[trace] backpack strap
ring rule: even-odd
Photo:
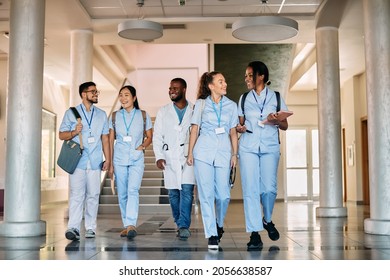
[[[116,115],[117,111],[113,111],[115,112],[112,112],[112,117],[111,115],[112,120],[112,124],[114,132],[114,139],[116,139]]]
[[[275,93],[277,101],[277,105],[276,112],[279,112],[280,110],[280,92],[276,91],[275,92]]]
[[[280,110],[280,93],[277,91],[275,91],[275,93],[277,101],[277,105],[276,112],[279,112]],[[278,138],[279,144],[281,143],[280,140],[280,136],[279,127],[278,130]]]
[[[241,107],[244,119],[244,123],[240,125],[244,125],[245,121],[245,112],[244,108],[245,100],[249,92],[245,92],[242,96],[241,101]]]
[[[143,119],[143,126],[144,130],[143,128],[144,134],[143,133],[144,137],[145,139],[146,137],[146,112],[143,110],[141,110],[142,115]]]

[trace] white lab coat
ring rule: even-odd
[[[179,124],[179,119],[175,110],[173,103],[168,104],[158,110],[154,124],[153,141],[153,149],[157,161],[160,159],[165,159],[166,163],[164,174],[164,183],[166,189],[181,189],[181,184],[195,184],[195,180],[193,166],[188,166],[186,162],[186,157],[188,153],[189,135],[189,131],[191,124],[191,119],[193,111],[193,105],[189,102],[181,124]]]

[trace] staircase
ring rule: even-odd
[[[171,214],[171,209],[169,204],[168,191],[164,188],[163,173],[160,169],[158,169],[155,163],[155,158],[152,146],[151,144],[145,151],[145,166],[144,175],[141,184],[139,200],[139,214]],[[98,213],[111,213],[115,213],[120,214],[117,192],[115,187],[115,195],[112,194],[110,178],[106,178],[103,183],[102,189],[100,197],[100,201]]]

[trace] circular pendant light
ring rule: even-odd
[[[118,25],[118,36],[128,39],[136,40],[151,41],[159,38],[163,36],[163,28],[161,24],[156,22],[140,19],[132,20],[123,22]]]
[[[298,34],[298,23],[294,20],[288,18],[277,16],[257,16],[255,17],[249,17],[240,19],[233,23],[232,28],[232,35],[236,38],[244,41],[255,42],[271,42],[283,40],[291,38]]]

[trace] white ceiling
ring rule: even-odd
[[[315,52],[315,29],[318,12],[328,0],[269,0],[265,6],[260,0],[186,0],[184,6],[179,6],[179,0],[145,0],[144,6],[140,8],[136,5],[139,0],[46,0],[46,20],[45,75],[66,86],[70,85],[70,31],[74,29],[92,29],[94,33],[94,44],[95,54],[106,54],[99,56],[106,65],[112,65],[111,69],[131,69],[131,62],[126,60],[126,56],[121,56],[125,47],[130,44],[147,44],[143,42],[122,39],[117,34],[117,26],[121,21],[142,17],[159,22],[164,25],[164,35],[150,44],[163,44],[206,43],[210,44],[225,43],[247,43],[236,39],[231,34],[230,25],[241,16],[248,16],[278,14],[295,19],[299,25],[299,34],[293,38],[276,43],[292,43],[297,44],[297,51],[291,71],[293,84],[290,85],[290,91],[311,91],[316,88],[316,68],[314,64],[308,66],[304,64]],[[340,57],[340,75],[341,83],[355,75],[364,72],[364,51],[362,13],[362,0],[344,0],[348,2],[345,11],[342,15],[339,31]],[[0,33],[9,32],[9,16],[10,0],[0,0]],[[96,66],[94,72],[94,80],[98,83],[100,88],[116,90],[117,84],[103,75]],[[0,57],[8,54],[8,39],[0,35]],[[337,4],[333,11],[326,11],[330,18],[338,14]],[[123,78],[123,73],[113,71],[119,80]],[[112,57],[113,49],[118,57]]]

